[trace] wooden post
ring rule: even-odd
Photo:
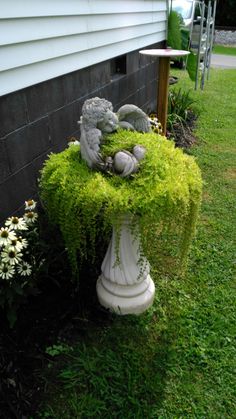
[[[138,52],[145,55],[154,57],[159,58],[159,85],[157,97],[157,115],[159,120],[162,125],[163,131],[163,135],[166,135],[167,112],[168,110],[168,96],[169,82],[170,62],[170,58],[172,57],[185,56],[189,54],[189,51],[179,50],[173,50],[170,48],[165,49],[158,49],[142,50]]]
[[[157,115],[159,120],[162,125],[163,133],[163,135],[166,135],[167,114],[168,108],[168,98],[169,80],[170,62],[170,58],[168,57],[160,57],[159,60],[159,83],[157,101]]]

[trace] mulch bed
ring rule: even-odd
[[[195,114],[191,111],[188,112],[188,117],[186,123],[178,123],[174,124],[172,131],[167,131],[167,138],[173,139],[175,141],[176,147],[179,147],[186,150],[190,148],[197,140],[197,139],[193,132],[197,118]]]
[[[45,384],[42,380],[40,373],[50,360],[50,356],[44,352],[47,347],[57,342],[58,338],[72,343],[84,337],[88,328],[88,324],[102,327],[110,321],[108,313],[98,306],[95,293],[95,282],[99,272],[82,272],[81,276],[90,278],[85,289],[79,288],[80,299],[67,279],[70,275],[68,268],[56,266],[57,277],[53,280],[53,274],[43,282],[39,295],[30,297],[28,304],[21,307],[18,314],[18,319],[15,328],[10,329],[4,317],[0,311],[0,419],[22,419],[37,418],[37,411],[40,401],[43,397]],[[188,150],[196,140],[192,132],[196,119],[194,113],[190,113],[186,124],[175,124],[174,129],[171,133],[167,131],[167,137],[174,139],[176,146]],[[84,306],[79,305],[78,301],[84,301]],[[65,265],[62,257],[60,262]],[[52,267],[53,272],[56,267]]]

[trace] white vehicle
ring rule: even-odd
[[[201,5],[202,1],[200,0],[174,0],[170,1],[170,8],[172,3],[172,9],[178,12],[182,17],[183,18],[185,27],[191,29],[193,22],[197,17],[197,16],[201,16]]]
[[[198,52],[200,29],[202,16],[204,21],[202,6],[203,8],[203,2],[200,0],[171,0],[170,3],[170,7],[181,15],[183,22],[182,29],[189,32],[189,49],[194,52]],[[202,57],[205,53],[206,43],[206,34],[203,32],[201,40],[201,51],[200,53]]]
[[[203,90],[206,70],[208,79],[209,75],[210,65],[211,59],[211,55],[214,37],[214,31],[217,0],[208,0],[206,3],[205,0],[169,0],[170,9],[179,13],[182,18],[181,32],[186,45],[184,47],[189,49],[193,53],[191,57],[197,57],[195,76],[195,88],[197,90],[199,69],[201,71],[201,87]],[[184,66],[183,60],[180,66]]]

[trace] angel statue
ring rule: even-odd
[[[82,116],[78,122],[81,126],[80,148],[82,157],[87,163],[89,167],[106,172],[107,171],[116,173],[122,177],[127,177],[138,170],[139,161],[145,156],[145,148],[137,144],[133,149],[132,153],[126,150],[122,150],[116,153],[113,158],[109,156],[104,160],[100,152],[100,148],[103,138],[103,134],[111,133],[115,131],[119,128],[141,132],[151,132],[151,125],[148,117],[141,109],[134,105],[130,104],[123,105],[115,114],[111,102],[103,99],[96,97],[91,99],[86,100],[82,108]]]

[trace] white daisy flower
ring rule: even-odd
[[[31,224],[35,222],[38,217],[38,214],[35,212],[31,211],[26,213],[25,212],[24,219],[26,223],[27,224]]]
[[[77,145],[81,144],[80,143],[77,139],[76,141],[72,141],[68,142],[68,146]]]
[[[27,239],[26,239],[21,236],[20,235],[17,239],[19,243],[20,242],[22,246],[22,250],[24,248],[26,248],[28,247],[28,243]]]
[[[5,225],[9,227],[10,229],[17,230],[27,230],[28,228],[26,224],[26,223],[22,217],[21,218],[14,216],[10,217],[9,217],[5,223]]]
[[[24,247],[24,246],[22,242],[22,241],[17,238],[13,240],[11,240],[11,241],[9,245],[8,244],[8,249],[15,250],[13,251],[20,252]]]
[[[32,269],[31,265],[26,262],[23,262],[17,266],[17,270],[20,275],[25,276],[29,276],[31,274],[32,270]]]
[[[26,211],[30,210],[30,211],[34,209],[35,209],[36,205],[36,201],[35,201],[32,199],[25,201],[25,210],[28,210]]]
[[[11,240],[15,240],[17,238],[15,232],[11,231],[8,227],[2,227],[0,230],[0,246],[4,245],[9,245],[11,241]]]
[[[15,270],[13,265],[6,264],[2,263],[0,266],[0,278],[5,279],[9,279],[13,277],[15,273]]]
[[[16,251],[9,248],[5,248],[2,252],[1,254],[2,260],[3,263],[13,265],[17,264],[20,262],[22,257],[22,253]]]
[[[74,145],[78,145],[81,143],[74,137],[72,137],[68,142],[68,146]]]

